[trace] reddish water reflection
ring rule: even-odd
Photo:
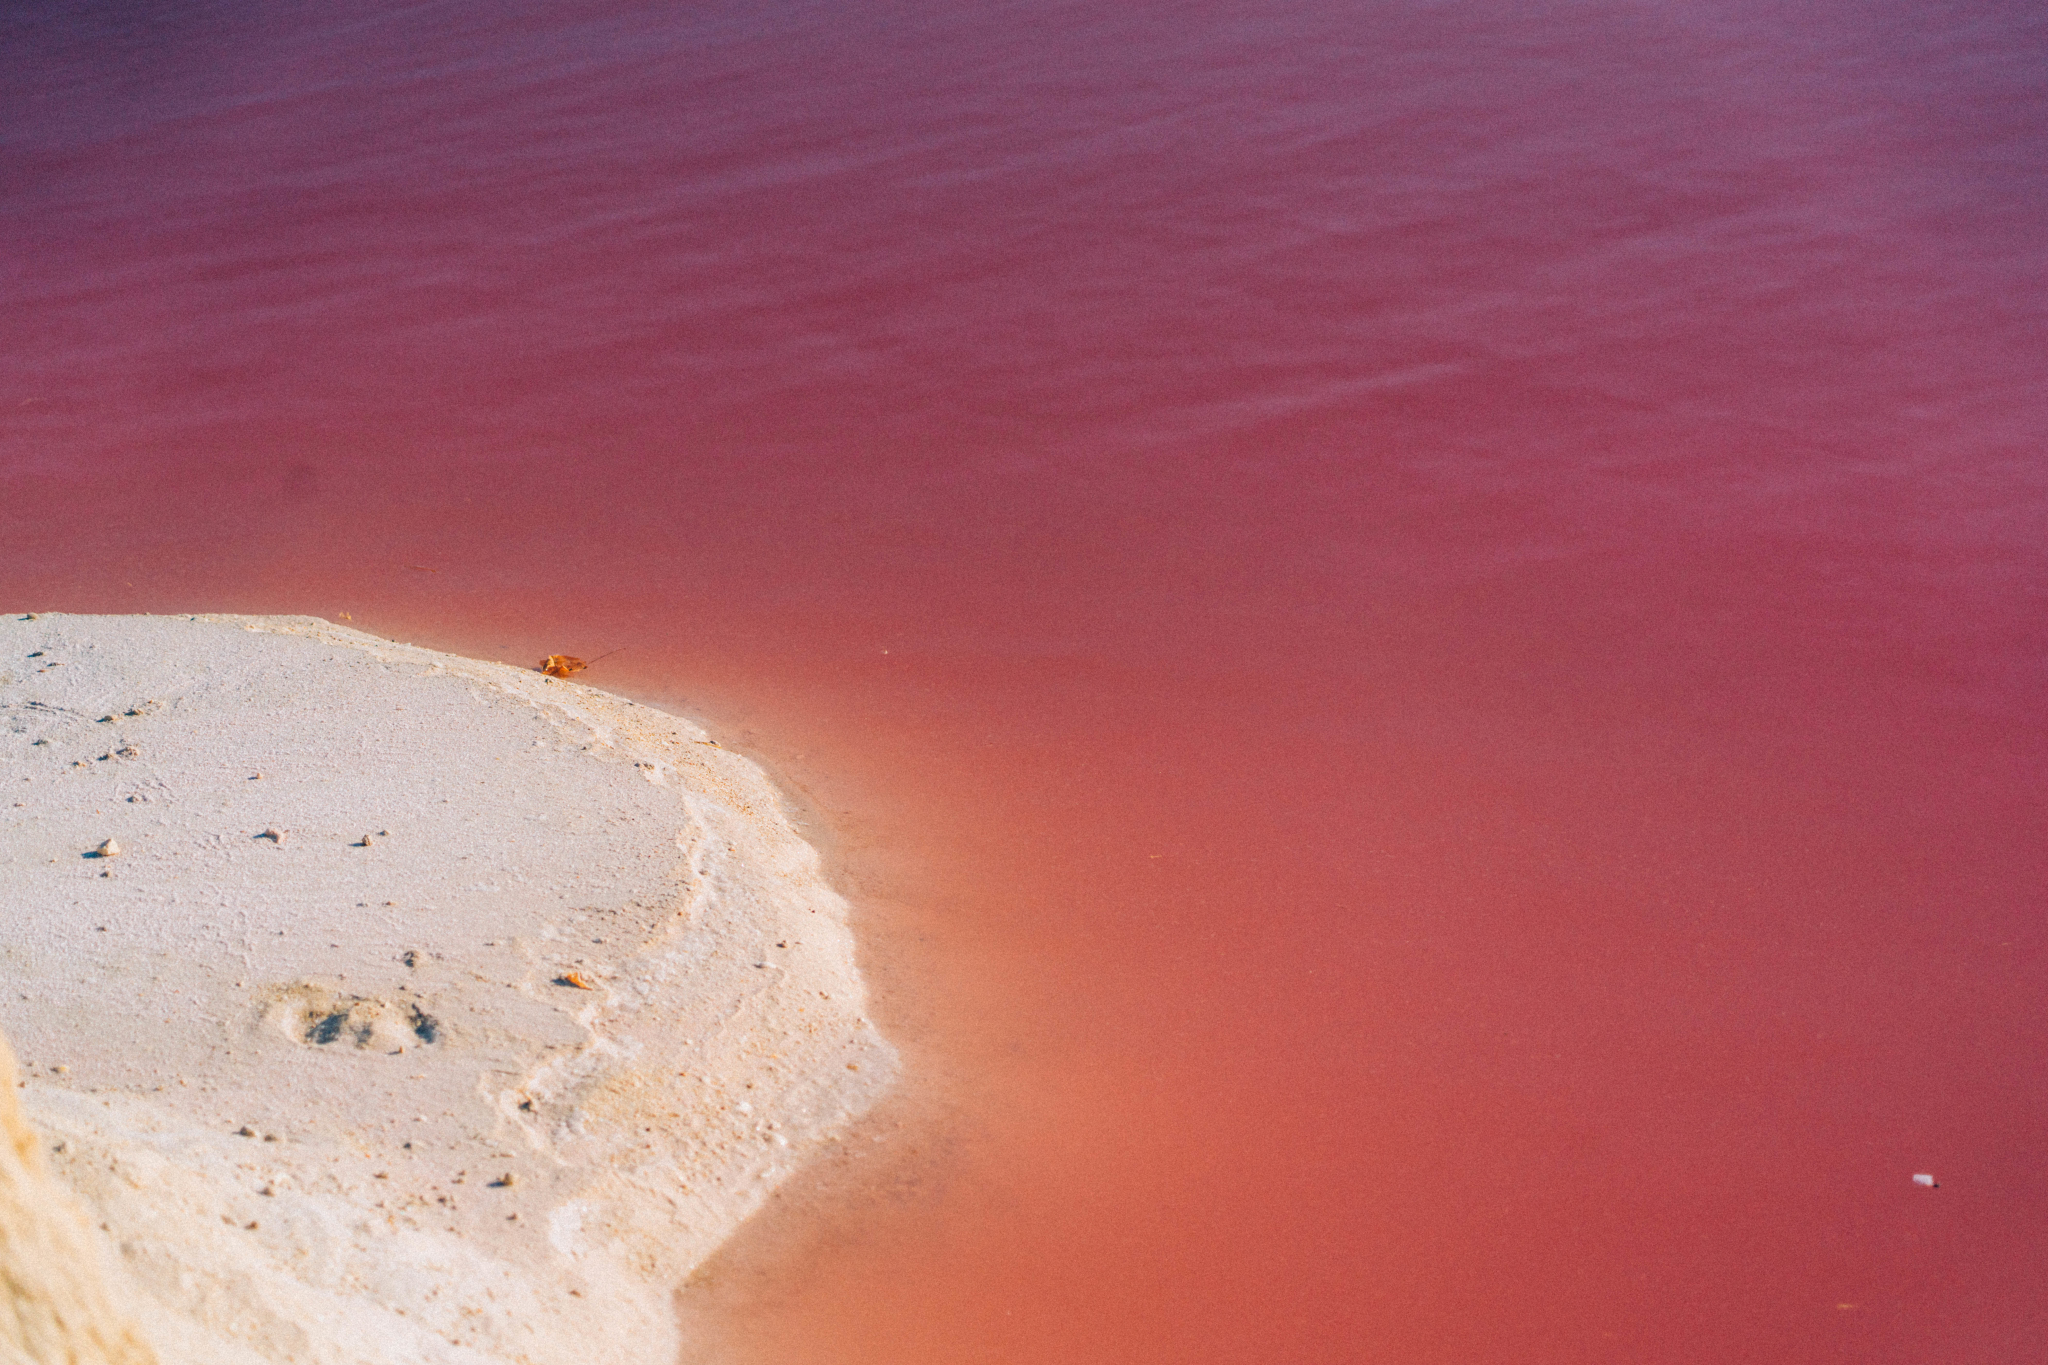
[[[5,599],[47,609],[312,611],[422,643],[518,660],[623,647],[590,680],[706,712],[801,786],[833,829],[890,1026],[922,1079],[838,1167],[817,1172],[680,1300],[732,1359],[768,1361],[1984,1361],[2021,1359],[2048,1328],[2042,881],[2048,478],[2042,467],[2043,23],[2025,6],[1358,7],[1303,0],[1096,8],[1036,0],[997,7],[338,4],[285,21],[265,7],[27,5],[0,19]]]

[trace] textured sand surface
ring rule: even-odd
[[[75,1200],[48,1173],[42,1138],[28,1127],[19,1109],[15,1058],[4,1041],[0,1039],[0,1365],[155,1365],[156,1358],[146,1345],[121,1294],[110,1289],[103,1245],[93,1236]]]
[[[895,1054],[868,1023],[845,912],[760,771],[681,719],[564,680],[391,643],[309,618],[43,616],[0,618],[0,1018],[23,1059],[22,1102],[117,1254],[157,1351],[172,1362],[668,1361],[677,1347],[668,1302],[674,1285],[816,1148],[872,1103],[895,1076]]]

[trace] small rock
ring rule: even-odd
[[[506,1173],[497,1180],[488,1183],[494,1188],[509,1188],[515,1186],[517,1182],[516,1174]]]
[[[117,840],[110,838],[95,848],[90,856],[102,858],[108,858],[120,856],[123,851]]]
[[[568,971],[555,978],[555,984],[568,986],[581,990],[590,991],[596,988],[579,973],[574,971]]]
[[[253,1138],[257,1136],[256,1131],[250,1127],[245,1125],[236,1130],[236,1135],[246,1138]]]
[[[366,833],[353,846],[366,848],[373,846],[373,835]]]
[[[275,844],[281,845],[287,837],[286,833],[272,826],[255,837],[262,839],[269,839]]]

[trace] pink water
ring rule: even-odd
[[[2028,3],[1059,3],[26,3],[0,14],[0,596],[11,609],[314,612],[407,640],[516,661],[621,648],[589,681],[704,715],[805,793],[859,912],[881,1021],[907,1048],[914,1080],[840,1160],[803,1180],[677,1300],[719,1359],[777,1365],[931,1362],[1983,1362],[2031,1359],[2048,1329],[2048,829],[2047,21]]]

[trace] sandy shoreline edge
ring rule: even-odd
[[[51,1142],[51,1162],[99,1222],[165,1361],[463,1362],[669,1361],[678,1349],[670,1293],[788,1175],[888,1089],[898,1059],[870,1022],[842,900],[761,770],[679,718],[569,681],[391,642],[309,617],[100,617],[15,613],[0,619],[0,958],[6,970],[0,1020],[23,1060],[23,1108]]]

